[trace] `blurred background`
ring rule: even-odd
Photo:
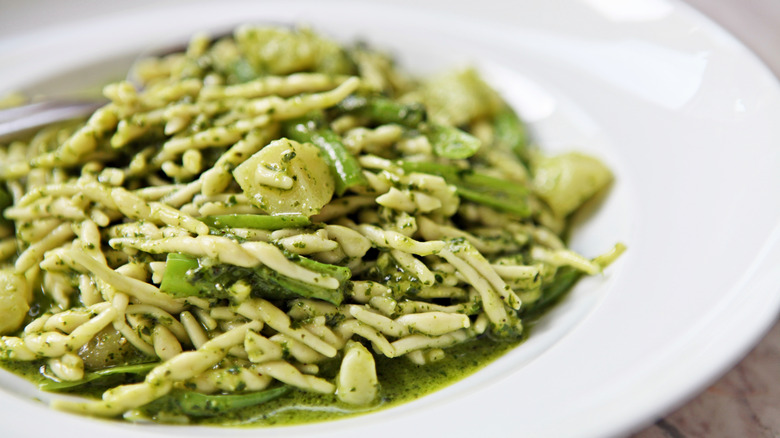
[[[780,332],[780,325],[776,325],[757,347],[731,371],[705,391],[667,415],[637,432],[632,438],[661,438],[780,437]],[[688,5],[700,11],[729,31],[759,56],[776,75],[780,77],[780,0],[684,0]],[[110,0],[78,0],[72,1],[50,0],[0,0],[0,51],[5,42],[20,34],[42,28],[54,26],[63,21],[86,20],[111,12],[142,8],[147,4],[160,4],[159,0],[114,1]],[[393,3],[404,3],[420,5],[445,6],[447,10],[472,16],[511,16],[513,1],[494,1],[487,6],[481,2],[429,0],[394,0]],[[36,4],[38,13],[32,16],[28,13],[31,3]],[[599,5],[623,0],[597,0]],[[168,3],[190,3],[183,0],[163,0]],[[658,0],[641,0],[645,3]],[[589,3],[596,0],[582,0]]]
[[[688,4],[705,14],[735,35],[760,56],[769,65],[776,75],[780,75],[780,0],[674,0]],[[84,19],[123,9],[140,9],[146,4],[160,4],[160,0],[73,0],[69,1],[53,0],[0,0],[0,45],[3,38],[35,28],[52,26],[64,20],[77,19]],[[405,3],[419,5],[443,5],[449,10],[457,12],[466,12],[469,16],[490,15],[498,10],[511,16],[513,0],[492,1],[488,6],[481,2],[428,0],[393,0],[394,4]],[[28,12],[30,3],[37,4],[40,13],[35,16],[29,16]],[[161,0],[166,3],[193,3],[189,0]],[[618,3],[622,0],[597,0],[602,4]],[[639,3],[653,2],[655,0],[644,0]]]
[[[780,2],[776,0],[686,0],[685,2],[702,12],[735,35],[762,58],[774,72],[776,76],[780,76]]]
[[[694,7],[730,31],[763,58],[776,74],[780,74],[780,1],[774,0],[676,0]],[[53,0],[0,0],[0,39],[36,28],[51,26],[64,20],[77,19],[84,19],[123,9],[140,9],[146,4],[160,4],[160,0],[135,0],[131,1],[111,0],[73,0],[69,1]],[[396,0],[391,3],[406,3],[420,5],[446,5],[447,9],[472,15],[489,14],[498,9],[511,14],[513,1],[508,0],[491,2],[487,10],[485,4],[480,2],[428,0]],[[27,13],[30,3],[37,4],[40,14],[31,17]],[[161,0],[165,3],[192,3],[187,0]],[[599,3],[621,2],[619,0],[599,0]]]

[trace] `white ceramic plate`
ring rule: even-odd
[[[0,43],[0,90],[22,89],[48,93],[80,89],[121,75],[137,51],[199,31],[246,22],[309,23],[318,30],[348,41],[358,37],[395,52],[406,67],[422,74],[471,62],[528,118],[542,147],[554,151],[576,148],[602,157],[616,172],[616,182],[606,201],[576,232],[571,245],[588,256],[600,253],[619,240],[628,244],[630,250],[603,277],[587,279],[536,330],[530,340],[474,376],[413,403],[356,418],[305,426],[260,430],[142,426],[89,419],[48,410],[29,383],[0,372],[0,420],[4,436],[63,435],[127,437],[176,436],[398,436],[467,436],[585,437],[623,434],[645,423],[697,392],[735,363],[772,323],[780,306],[780,246],[778,242],[780,165],[780,89],[777,81],[753,55],[725,32],[688,8],[661,0],[595,0],[561,1],[531,0],[516,3],[489,1],[452,6],[443,1],[389,6],[373,2],[221,2],[167,6],[158,5],[82,20],[69,20],[54,28],[24,34]]]

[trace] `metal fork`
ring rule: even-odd
[[[0,142],[13,139],[32,130],[54,123],[85,117],[107,103],[107,100],[95,98],[82,100],[67,99],[59,100],[49,100],[0,110]]]
[[[51,124],[85,117],[110,101],[97,97],[90,99],[51,99],[0,110],[0,143],[9,141],[35,130]],[[179,42],[162,47],[143,51],[137,56],[133,66],[140,60],[152,56],[159,57],[186,50],[188,44]],[[211,38],[213,42],[232,34],[234,26],[216,30]],[[126,79],[140,88],[137,78],[133,77],[133,67],[131,67]]]

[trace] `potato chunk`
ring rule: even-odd
[[[13,332],[19,328],[24,320],[29,309],[28,299],[29,289],[23,277],[8,270],[0,270],[0,316],[0,334],[8,334]]]
[[[586,201],[609,184],[612,179],[612,175],[608,168],[600,161],[593,157],[578,153],[567,153],[551,157],[544,157],[534,163],[534,173],[533,184],[536,194],[547,203],[555,215],[561,218],[565,217],[576,210]]]
[[[335,184],[329,168],[318,147],[307,143],[303,144],[284,138],[272,142],[244,162],[233,171],[234,177],[245,193],[255,205],[270,214],[302,214],[306,216],[317,214],[324,205],[328,203],[333,195]]]

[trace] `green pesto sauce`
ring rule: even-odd
[[[445,357],[438,361],[420,366],[404,358],[389,359],[381,355],[375,355],[381,397],[374,405],[358,407],[340,402],[335,395],[324,395],[297,390],[293,390],[283,396],[254,407],[250,407],[211,418],[191,418],[190,423],[217,426],[243,426],[252,427],[293,425],[336,420],[396,406],[423,397],[471,375],[521,343],[529,336],[539,318],[560,299],[564,291],[544,307],[544,311],[523,317],[524,331],[520,339],[498,341],[486,335],[476,339],[445,349]],[[115,386],[137,382],[143,378],[135,375],[112,375],[90,383],[62,391],[63,394],[78,395],[99,400],[105,390]],[[47,380],[45,373],[45,360],[27,362],[0,360],[0,367],[20,376],[36,384]],[[331,380],[337,375],[340,359],[321,363],[319,376]],[[46,306],[39,309],[31,309],[30,320],[40,315]],[[161,422],[177,421],[167,415],[157,419]],[[147,416],[154,417],[157,412],[146,412]],[[564,290],[571,289],[570,283]]]
[[[47,379],[41,373],[45,364],[41,361],[34,361],[30,362],[24,361],[20,361],[0,360],[0,367],[29,381],[37,385],[39,383]]]
[[[381,385],[380,399],[375,405],[367,407],[357,407],[340,402],[335,395],[325,395],[295,390],[277,399],[214,418],[193,418],[190,423],[223,426],[267,426],[290,425],[329,421],[371,412],[409,402],[436,391],[474,373],[523,341],[501,342],[484,337],[445,349],[446,355],[442,360],[421,366],[415,364],[404,358],[389,359],[382,356],[376,356],[378,378]],[[22,362],[0,360],[0,367],[36,383],[46,379],[41,373],[44,361]],[[66,392],[92,398],[99,398],[108,383],[112,386],[133,382],[132,377],[112,376],[112,381],[103,380],[100,385],[87,384]],[[326,378],[334,377],[338,371],[338,361],[322,364],[320,375]]]
[[[269,426],[302,424],[316,422],[330,421],[388,408],[414,400],[443,388],[476,372],[521,342],[500,342],[486,337],[445,349],[446,355],[442,360],[425,365],[417,365],[404,358],[391,359],[376,355],[378,381],[381,386],[380,399],[375,405],[367,407],[357,407],[340,402],[335,395],[324,395],[301,391],[292,391],[286,395],[253,408],[247,408],[223,417],[199,420],[201,424],[232,426]],[[326,377],[335,376],[337,369],[330,369],[326,364],[321,366],[321,374]]]

